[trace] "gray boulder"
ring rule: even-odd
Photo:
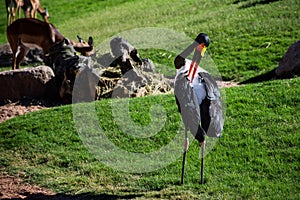
[[[133,46],[126,40],[120,37],[116,37],[111,40],[110,45],[112,54],[115,58],[115,59],[114,63],[119,65],[121,69],[122,74],[124,74],[130,70],[133,69],[136,64],[142,65],[142,61],[138,53],[137,49]]]
[[[120,78],[115,87],[112,94],[112,98],[123,98],[136,97],[136,93],[138,93],[139,89],[143,87],[147,84],[148,81],[145,76],[143,76],[137,69],[133,69],[129,71],[121,78]]]
[[[277,77],[280,78],[290,78],[296,75],[300,76],[300,41],[297,41],[289,47],[286,53],[280,61],[279,64],[278,68],[275,71]]]
[[[57,91],[55,79],[53,71],[50,67],[46,66],[39,66],[37,67],[20,69],[16,70],[5,71],[0,73],[0,102],[1,104],[9,102],[17,101],[24,98],[48,99],[52,99],[56,98],[58,94]]]

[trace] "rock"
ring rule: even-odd
[[[11,66],[12,64],[12,53],[9,43],[5,43],[7,44],[0,45],[0,66]]]
[[[153,62],[153,61],[148,58],[144,58],[146,59],[142,59],[142,65],[139,66],[143,71],[148,72],[154,72],[155,66]]]
[[[110,43],[111,51],[114,57],[117,58],[121,57],[122,62],[125,62],[128,57],[132,57],[133,60],[140,61],[140,59],[138,55],[137,50],[126,40],[120,37],[116,37],[112,39]]]
[[[91,68],[87,65],[81,67],[77,75],[76,76],[76,80],[73,87],[72,94],[72,101],[73,103],[82,102],[89,102],[93,101],[97,98],[96,96],[97,94],[96,87],[99,81],[99,77],[97,72],[92,68]]]
[[[133,69],[129,71],[117,82],[117,84],[114,89],[112,94],[112,98],[119,98],[136,97],[136,93],[138,92],[140,88],[144,87],[148,81],[147,80],[137,69]]]
[[[4,43],[6,44],[0,45],[0,66],[11,66],[12,64],[12,52],[9,43]],[[21,63],[23,65],[27,65],[30,63],[42,63],[43,61],[43,54],[41,50],[36,48],[29,51]]]
[[[147,95],[153,95],[172,92],[172,87],[173,81],[166,78],[161,74],[155,73],[155,66],[152,60],[148,58],[141,58],[138,53],[137,49],[133,46],[126,40],[117,36],[116,38],[112,39],[110,43],[111,49],[111,53],[107,53],[102,56],[98,61],[100,61],[106,65],[110,62],[110,67],[106,67],[106,69],[102,70],[97,88],[97,99],[108,98],[120,98],[139,97]]]
[[[17,101],[23,98],[53,99],[56,98],[58,94],[57,91],[54,74],[52,69],[47,66],[39,66],[37,67],[20,69],[16,70],[5,71],[0,73],[0,104],[6,103],[12,101]]]
[[[131,97],[132,94],[130,90],[124,86],[120,84],[118,85],[114,88],[114,89],[111,97],[114,98],[127,98]]]
[[[290,78],[296,75],[300,75],[300,41],[297,41],[297,42],[291,45],[288,49],[286,53],[281,60],[278,67],[275,71],[277,77],[280,78]]]
[[[58,42],[50,48],[49,53],[45,60],[48,65],[54,70],[55,78],[61,100],[66,104],[69,104],[73,102],[84,102],[91,101],[96,99],[96,86],[99,81],[99,77],[97,73],[90,65],[91,61],[91,57],[79,56],[76,55],[73,45],[66,38],[64,41]],[[75,86],[75,81],[77,83]]]
[[[133,69],[136,64],[142,65],[142,61],[138,53],[137,49],[133,46],[126,40],[120,37],[116,37],[111,40],[110,45],[112,54],[115,58],[114,63],[118,64],[120,67],[122,74],[124,74],[130,70]]]

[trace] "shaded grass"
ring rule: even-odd
[[[224,130],[224,137],[219,140],[213,150],[206,156],[205,185],[199,185],[200,179],[199,145],[192,139],[188,153],[186,167],[186,182],[185,186],[180,186],[181,156],[169,165],[159,170],[149,173],[135,174],[115,171],[97,160],[83,145],[74,125],[71,106],[64,106],[35,112],[14,118],[0,124],[0,133],[1,169],[13,174],[25,171],[25,180],[51,189],[57,192],[73,195],[77,193],[100,194],[112,194],[121,196],[138,194],[145,198],[189,199],[193,198],[234,199],[281,199],[284,195],[285,199],[297,199],[299,195],[299,161],[300,156],[299,143],[300,97],[299,78],[289,80],[268,82],[226,89],[226,118]],[[149,97],[130,99],[129,114],[131,119],[137,124],[144,125],[151,123],[149,111],[152,105],[162,105],[167,112],[167,121],[162,130],[155,135],[144,139],[126,134],[119,128],[112,114],[111,103],[124,100],[105,100],[94,103],[99,122],[105,133],[114,144],[127,151],[148,152],[168,143],[180,126],[181,120],[177,110],[173,95],[162,95]],[[90,104],[81,104],[83,108]]]

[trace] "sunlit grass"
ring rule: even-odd
[[[220,139],[212,151],[206,156],[205,175],[205,185],[199,185],[200,175],[199,145],[192,139],[187,158],[186,171],[186,185],[180,186],[181,154],[178,159],[162,169],[150,173],[134,174],[115,171],[97,160],[93,154],[86,149],[81,140],[75,127],[71,105],[44,110],[17,117],[0,124],[0,169],[13,174],[25,172],[24,180],[64,194],[87,193],[92,195],[103,194],[113,194],[120,197],[130,194],[137,197],[155,199],[190,199],[194,198],[229,199],[299,199],[299,161],[300,103],[299,91],[300,78],[288,80],[281,80],[231,88],[221,90],[226,93],[226,115],[224,137]],[[261,4],[267,1],[170,1],[125,1],[119,0],[89,1],[45,1],[41,0],[42,5],[48,7],[52,21],[66,37],[73,38],[78,34],[85,38],[92,35],[96,46],[105,40],[121,32],[137,28],[148,27],[168,28],[193,38],[200,32],[205,32],[212,38],[208,52],[217,66],[223,79],[241,81],[274,69],[289,46],[299,39],[299,4],[296,0],[277,1]],[[130,99],[129,113],[120,113],[120,116],[130,116],[133,122],[145,126],[152,122],[148,111],[154,103],[163,106],[167,114],[166,124],[159,134],[145,139],[135,138],[120,130],[112,114],[111,103],[118,100],[103,100],[95,103],[99,123],[105,128],[107,136],[117,145],[131,152],[147,152],[157,149],[172,139],[180,127],[181,119],[178,113],[173,94],[160,96]],[[152,59],[157,66],[156,70],[168,77],[174,75],[173,60],[176,54],[160,49],[142,49],[140,53],[142,57]],[[0,4],[0,33],[0,43],[6,42],[6,18],[4,4]],[[127,128],[133,128],[131,123]],[[90,104],[82,104],[83,107]]]
[[[300,157],[299,144],[300,118],[299,79],[269,82],[231,88],[226,89],[226,118],[224,130],[224,137],[219,140],[212,151],[206,156],[205,177],[205,185],[200,185],[200,172],[199,146],[190,136],[191,144],[188,153],[186,167],[186,182],[185,186],[180,186],[181,160],[181,153],[178,154],[178,159],[161,169],[150,173],[134,174],[115,171],[97,160],[94,155],[87,150],[79,136],[72,115],[72,105],[64,106],[31,113],[0,123],[1,145],[1,165],[1,169],[12,173],[25,172],[25,180],[52,189],[53,191],[73,194],[79,191],[94,194],[117,194],[121,196],[127,194],[139,194],[146,198],[172,198],[176,196],[190,198],[202,197],[215,198],[235,198],[250,199],[273,198],[277,199],[283,196],[289,199],[295,199],[299,190],[299,168],[298,161]],[[121,130],[112,114],[111,105],[115,102],[120,103],[128,100],[105,100],[95,103],[96,110],[100,125],[114,144],[127,151],[146,152],[156,150],[158,146],[164,146],[179,130],[181,119],[178,113],[173,95],[163,95],[143,98],[130,99],[129,112],[126,117],[143,126],[149,124],[149,109],[154,105],[164,106],[167,116],[167,120],[163,129],[154,136],[144,139],[128,135]]]
[[[51,16],[51,20],[66,37],[75,39],[77,34],[85,38],[93,35],[96,46],[105,40],[121,32],[137,28],[148,27],[153,27],[168,28],[193,38],[200,32],[205,32],[211,37],[211,44],[207,51],[214,60],[224,80],[230,80],[241,81],[249,78],[269,71],[277,67],[279,61],[290,45],[298,40],[300,27],[299,22],[299,4],[296,0],[276,1],[272,1],[269,3],[261,3],[262,1],[222,1],[177,1],[173,0],[165,1],[124,1],[120,0],[116,1],[109,0],[103,1],[81,1],[77,0],[72,2],[63,0],[53,2],[41,1],[42,5],[48,7]],[[5,33],[6,25],[6,17],[4,14],[0,16],[0,32]],[[159,56],[159,51],[155,51],[142,55],[151,59]],[[0,35],[0,43],[6,42],[6,34]],[[169,58],[161,58],[160,62],[167,63]],[[5,13],[4,4],[0,4],[0,10]]]

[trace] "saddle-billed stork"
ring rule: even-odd
[[[223,115],[222,106],[219,89],[215,80],[209,73],[199,67],[200,62],[205,53],[206,49],[210,43],[209,37],[205,33],[200,33],[196,38],[193,43],[175,58],[174,63],[177,73],[174,84],[174,89],[175,97],[179,113],[180,111],[185,127],[185,137],[183,157],[182,168],[181,184],[184,184],[184,171],[185,159],[189,144],[187,132],[189,130],[201,145],[201,184],[204,184],[204,160],[205,136],[216,137],[221,137],[223,129],[224,120]],[[194,51],[193,60],[191,61],[185,58],[192,52]]]

